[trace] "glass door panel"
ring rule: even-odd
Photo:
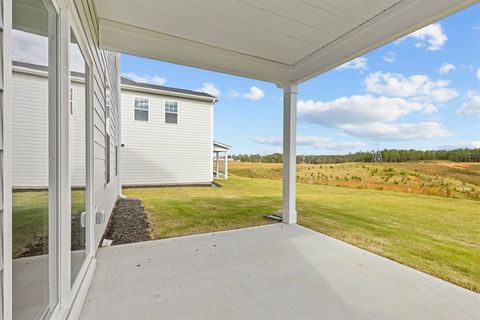
[[[34,0],[13,0],[12,61],[13,68],[12,77],[12,182],[13,204],[12,208],[13,280],[13,319],[40,319],[50,312],[52,307],[56,302],[55,290],[51,283],[55,276],[51,272],[54,252],[50,252],[49,241],[55,241],[49,233],[50,221],[49,217],[55,217],[55,206],[50,205],[54,193],[50,184],[51,178],[55,173],[50,171],[49,148],[50,137],[48,128],[56,124],[49,121],[49,114],[55,110],[55,67],[56,26],[57,16],[52,6],[48,1]]]
[[[86,139],[87,125],[87,88],[88,72],[87,65],[78,44],[77,39],[73,31],[71,31],[70,56],[70,104],[69,108],[70,112],[70,156],[71,178],[71,278],[72,286],[86,258],[87,251],[86,247],[87,203],[87,196],[88,192],[86,175],[87,171],[87,143]]]

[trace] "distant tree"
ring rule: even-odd
[[[384,162],[392,163],[399,162],[412,162],[426,160],[444,160],[458,162],[480,162],[480,147],[473,149],[437,150],[393,149],[385,149],[381,151]],[[370,162],[373,156],[373,151],[371,152],[363,152],[349,153],[345,155],[297,155],[297,163],[316,164],[332,164],[350,162]],[[243,162],[268,163],[283,163],[283,156],[280,152],[268,155],[252,154],[246,154],[232,155],[231,157],[235,160]]]

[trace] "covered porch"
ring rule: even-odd
[[[228,179],[228,154],[231,149],[231,146],[216,141],[215,140],[213,144],[214,162],[214,178],[219,179],[219,178]],[[220,167],[220,161],[223,160],[223,173],[221,172]],[[223,159],[220,158],[223,156]]]
[[[180,319],[271,318],[399,319],[412,318],[435,319],[474,319],[479,311],[479,298],[477,294],[297,225],[296,194],[296,107],[299,84],[470,5],[477,1],[422,0],[351,1],[347,4],[334,1],[186,1],[182,2],[146,1],[139,4],[124,0],[96,0],[100,46],[105,49],[271,82],[283,90],[283,165],[282,224],[147,242],[99,249],[96,258],[97,267],[81,315],[81,319],[131,319],[176,318]]]
[[[97,253],[97,268],[81,314],[80,319],[259,319],[476,319],[480,311],[480,296],[475,293],[298,225],[275,224],[264,226],[102,248]]]
[[[283,89],[283,198],[282,213],[283,223],[297,223],[295,176],[296,172],[297,102],[298,88],[300,84],[379,47],[409,34],[438,20],[474,4],[477,0],[381,0],[377,1],[357,0],[343,2],[335,1],[286,1],[268,0],[259,2],[251,0],[237,1],[208,0],[204,1],[188,0],[180,2],[162,1],[94,0],[98,22],[99,42],[101,48],[113,51],[270,82]]]

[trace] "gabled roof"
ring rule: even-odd
[[[152,90],[161,91],[167,93],[171,93],[183,95],[194,96],[208,98],[211,100],[216,100],[216,97],[207,93],[197,91],[178,88],[144,83],[137,82],[122,76],[121,79],[121,84],[124,86],[143,88],[152,89]]]

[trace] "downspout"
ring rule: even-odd
[[[122,144],[121,123],[121,119],[122,107],[121,100],[122,102],[121,93],[121,81],[120,62],[121,64],[120,58],[120,54],[118,53],[116,54],[117,72],[117,100],[117,104],[118,108],[117,113],[117,140],[116,138],[117,144],[117,169],[118,177],[117,175],[118,193],[118,197],[124,199],[128,197],[122,193],[121,172],[120,167],[121,169],[122,156],[121,158],[122,152]]]

